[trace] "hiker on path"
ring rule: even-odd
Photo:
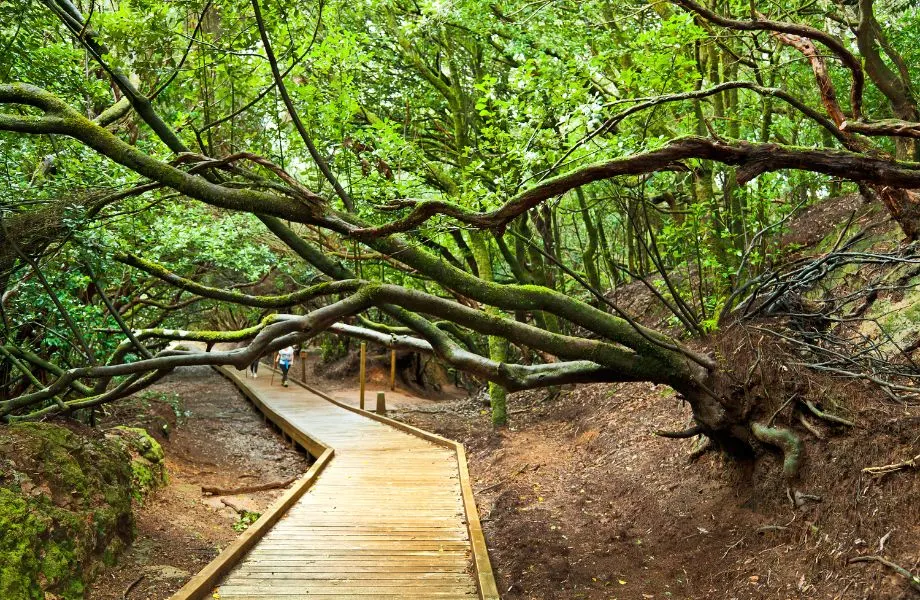
[[[280,367],[282,374],[282,384],[284,387],[288,387],[288,373],[293,361],[294,354],[294,350],[293,346],[289,346],[278,351],[275,361],[275,364]]]

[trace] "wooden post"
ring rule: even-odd
[[[360,409],[365,409],[365,388],[366,368],[365,364],[366,358],[366,343],[363,341],[360,345],[360,362],[359,383],[360,387],[359,406]]]
[[[396,360],[396,351],[391,349],[390,374],[390,387],[391,391],[395,391]]]
[[[305,366],[307,354],[306,350],[301,349],[300,353],[301,363],[301,380],[306,384],[306,375]]]
[[[385,392],[378,392],[377,396],[376,409],[376,413],[380,415],[385,415],[386,413],[385,396]]]

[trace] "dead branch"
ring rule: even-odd
[[[817,417],[825,420],[834,423],[851,427],[855,427],[855,423],[832,414],[822,411],[815,406],[811,401],[802,399],[802,403],[808,408],[811,413]]]
[[[220,496],[229,495],[235,495],[277,489],[286,488],[297,480],[297,476],[285,480],[253,485],[243,486],[235,488],[222,488],[214,486],[202,486],[202,493],[207,494]]]
[[[245,509],[228,500],[224,498],[220,498],[221,503],[235,511],[237,514],[241,515],[245,512]]]
[[[900,462],[882,466],[864,468],[862,471],[869,474],[880,476],[901,470],[911,468],[920,468],[920,454],[910,459],[906,460]]]

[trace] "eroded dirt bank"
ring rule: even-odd
[[[846,564],[853,556],[879,554],[916,572],[920,559],[920,473],[909,469],[879,479],[865,475],[862,468],[910,458],[920,451],[920,408],[858,400],[859,387],[836,391],[855,398],[850,415],[859,423],[858,429],[841,436],[821,424],[826,440],[807,439],[808,461],[796,489],[821,498],[797,508],[788,500],[777,461],[769,457],[756,464],[728,464],[711,452],[692,464],[687,457],[695,442],[667,440],[651,435],[652,429],[682,429],[690,416],[667,389],[644,384],[581,386],[547,399],[547,391],[514,395],[511,429],[495,433],[480,403],[470,400],[401,412],[395,416],[466,443],[475,490],[500,590],[506,600],[525,599],[774,599],[805,598],[894,600],[918,598],[902,577],[877,565]]]
[[[242,396],[232,384],[209,368],[183,368],[143,393],[110,407],[102,428],[122,424],[147,428],[161,444],[166,456],[169,484],[151,494],[135,511],[137,534],[134,544],[120,559],[117,566],[105,570],[96,579],[86,598],[93,600],[121,599],[130,585],[127,599],[166,599],[240,533],[233,526],[240,521],[239,512],[225,504],[222,499],[240,509],[261,513],[284,490],[277,490],[230,496],[204,496],[200,486],[227,488],[285,480],[304,472],[308,467],[307,457],[286,445],[279,434],[263,423],[262,417]]]

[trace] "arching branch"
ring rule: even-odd
[[[860,60],[847,49],[841,40],[826,32],[807,25],[770,20],[758,15],[756,19],[744,20],[726,17],[704,7],[692,0],[671,0],[676,4],[708,21],[730,29],[745,31],[766,31],[797,36],[818,42],[831,50],[850,71],[853,79],[850,96],[852,118],[859,119],[861,115],[862,98],[865,81],[865,77]]]
[[[367,240],[413,229],[437,215],[445,215],[474,227],[501,231],[515,218],[547,200],[587,184],[626,175],[637,175],[663,171],[685,171],[690,169],[680,161],[691,159],[711,160],[738,167],[738,182],[743,184],[766,172],[793,169],[816,172],[852,180],[904,188],[920,188],[920,163],[897,162],[885,158],[848,151],[824,149],[807,149],[777,144],[754,143],[737,140],[718,140],[690,136],[676,139],[657,150],[589,165],[546,181],[516,196],[494,211],[486,212],[472,212],[454,203],[443,201],[403,201],[393,207],[414,207],[408,216],[382,226],[353,228],[348,234],[363,240]]]

